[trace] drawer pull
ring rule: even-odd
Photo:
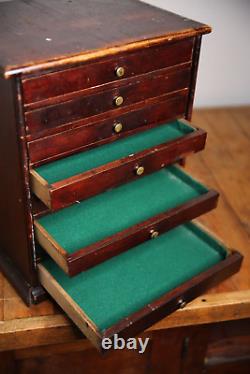
[[[158,237],[159,236],[159,232],[154,230],[150,230],[150,233],[151,239],[154,239]]]
[[[181,309],[183,309],[186,305],[187,304],[186,301],[182,300],[184,299],[179,299],[178,302],[178,307]]]
[[[139,177],[140,176],[144,173],[144,167],[142,166],[138,166],[134,169],[136,170],[136,173]]]
[[[122,131],[123,127],[122,123],[120,122],[116,123],[115,123],[113,128],[115,133],[120,133]]]
[[[122,96],[117,96],[116,98],[115,96],[114,102],[116,106],[121,106],[123,104],[124,100]]]
[[[124,67],[117,67],[115,73],[116,71],[116,76],[119,78],[123,77],[125,75],[125,71]]]

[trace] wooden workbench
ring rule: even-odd
[[[171,327],[190,326],[250,318],[250,166],[250,107],[239,107],[241,108],[210,109],[195,111],[192,122],[208,132],[207,146],[205,151],[190,158],[186,166],[187,170],[192,172],[193,176],[199,179],[207,185],[219,191],[221,195],[218,209],[206,215],[198,220],[224,241],[228,246],[238,249],[244,256],[243,266],[240,272],[205,295],[188,304],[185,308],[174,313],[152,327],[151,330],[167,329]],[[30,308],[26,307],[5,278],[0,273],[0,351],[7,351],[53,344],[75,342],[83,337],[53,302],[49,300]],[[86,346],[91,344],[84,340]]]

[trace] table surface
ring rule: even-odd
[[[250,199],[250,107],[205,109],[194,112],[192,123],[208,131],[208,137],[206,150],[187,159],[186,170],[204,183],[220,192],[220,201],[217,209],[201,217],[197,221],[203,224],[230,247],[238,249],[245,257],[240,272],[211,290],[206,294],[194,300],[183,309],[177,311],[150,328],[153,329],[161,329],[247,318],[250,316]],[[83,337],[53,301],[49,300],[31,308],[26,307],[15,291],[0,272],[0,351],[10,350],[51,344],[72,342]]]

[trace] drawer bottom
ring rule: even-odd
[[[164,234],[152,241],[144,242],[131,250],[121,254],[90,269],[73,278],[68,277],[56,264],[52,259],[46,259],[39,267],[40,280],[42,284],[80,329],[93,343],[98,349],[102,349],[102,340],[107,337],[111,338],[115,334],[122,336],[132,336],[141,331],[200,294],[205,290],[239,269],[242,258],[238,252],[229,253],[225,247],[196,225],[192,223],[187,223]]]
[[[217,203],[218,193],[208,189],[175,166],[170,166],[145,177],[110,190],[82,202],[63,209],[57,212],[49,214],[35,221],[36,240],[68,274],[74,275],[105,260],[141,243],[178,225],[193,219],[215,207]]]

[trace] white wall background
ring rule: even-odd
[[[144,2],[163,8],[200,22],[209,24],[213,29],[213,33],[203,36],[195,102],[196,107],[226,106],[243,105],[250,104],[250,0],[171,0],[144,0]]]

